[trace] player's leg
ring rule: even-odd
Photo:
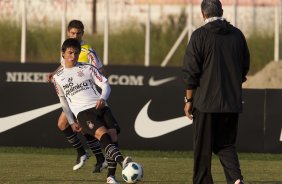
[[[113,159],[123,167],[125,166],[127,162],[131,161],[130,157],[124,159],[117,145],[115,145],[110,136],[107,132],[108,131],[105,125],[105,123],[101,115],[102,115],[101,111],[94,108],[92,108],[87,110],[83,111],[78,114],[78,121],[80,122],[80,126],[81,126],[84,133],[93,134],[99,141],[101,145],[105,150],[106,155]]]
[[[80,126],[81,126],[84,133],[86,133],[94,135],[99,141],[102,147],[105,151],[107,157],[113,160],[117,163],[119,163],[124,169],[124,166],[128,163],[132,161],[130,157],[128,157],[124,158],[121,153],[118,147],[112,140],[105,125],[105,123],[102,117],[103,112],[94,108],[92,108],[87,110],[83,111],[78,114],[78,121],[80,122]],[[107,178],[107,183],[117,184],[118,183],[115,178],[116,177],[110,177],[112,178]]]
[[[194,108],[193,113],[193,125],[194,131],[193,135],[194,139],[194,164],[193,183],[196,184],[206,183],[213,184],[213,181],[211,173],[211,169],[212,147],[212,143],[211,114],[209,113],[205,113],[201,112]]]
[[[117,144],[114,143],[111,139],[110,135],[101,131],[102,130],[100,129],[105,127],[100,127],[95,133],[96,137],[100,140],[100,142],[105,149],[106,154],[106,158],[108,158],[108,170],[107,183],[112,184],[118,184],[118,182],[115,177],[116,166],[118,162],[124,169],[129,162],[133,162],[132,161],[131,157],[128,157],[124,158],[121,153]]]
[[[87,141],[87,144],[92,151],[96,158],[97,162],[94,167],[93,172],[93,173],[97,173],[99,172],[108,166],[107,161],[104,156],[102,150],[101,146],[98,139],[97,139],[92,135],[88,134],[84,134],[85,137]]]
[[[107,129],[107,133],[110,135],[111,139],[116,146],[118,147],[118,134],[120,131],[120,129],[117,122],[112,113],[110,108],[109,107],[105,107],[103,110],[103,119],[106,125]],[[108,170],[107,179],[107,183],[115,183],[113,182],[109,182],[115,180],[115,176],[117,163],[116,161],[108,156],[106,156],[106,157],[108,164]]]
[[[67,119],[64,113],[65,112],[62,112],[58,120],[58,127],[63,133],[67,140],[77,152],[77,156],[76,163],[73,167],[73,170],[76,170],[82,167],[84,164],[88,157],[88,156],[80,140],[77,135],[77,133],[72,130],[71,126],[69,126]]]
[[[107,155],[106,154],[106,158],[108,163],[108,168],[107,181],[113,179],[111,178],[115,178],[117,163],[115,160]],[[111,139],[116,146],[118,147],[117,136],[116,129],[108,129],[108,134],[110,135]]]
[[[103,126],[101,127],[99,127],[95,132],[95,136],[100,142],[103,148],[105,149],[107,162],[108,162],[108,173],[106,181],[110,184],[119,184],[115,177],[116,167],[117,163],[118,163],[124,168],[126,164],[127,164],[132,161],[130,157],[128,157],[124,158],[121,153],[118,147],[118,145],[113,142],[110,136],[107,132],[107,129]]]
[[[236,147],[235,145],[236,141],[238,126],[238,114],[236,113],[219,113],[221,114],[216,114],[215,120],[213,121],[214,137],[214,149],[213,147],[214,152],[218,155],[221,163],[224,169],[225,176],[228,184],[234,184],[238,179],[242,184],[243,180],[243,177],[241,173],[239,161],[237,154]]]
[[[107,129],[103,126],[97,129],[95,133],[95,137],[99,140],[103,148],[104,148],[107,155],[108,156],[114,160],[118,163],[124,168],[127,163],[130,162],[131,162],[131,158],[128,157],[124,158],[121,153],[118,146],[113,142],[110,136],[107,132]]]

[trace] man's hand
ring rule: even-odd
[[[74,132],[80,132],[82,129],[78,123],[73,123],[71,126]]]
[[[52,82],[53,74],[54,73],[49,73],[48,76],[48,82]]]
[[[190,113],[192,109],[191,110],[192,106],[192,103],[190,102],[186,103],[185,102],[184,111],[186,116],[191,120],[193,119],[193,115],[191,114]]]
[[[102,98],[100,99],[96,102],[96,109],[100,109],[104,107],[105,107],[105,100]]]

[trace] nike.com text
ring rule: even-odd
[[[49,73],[47,72],[6,72],[6,82],[26,82],[43,83],[47,83],[48,81],[48,77]],[[144,84],[143,79],[144,81],[144,76],[142,75],[136,75],[138,76],[132,75],[119,75],[111,74],[113,75],[109,75],[108,80],[111,85],[128,85],[139,86],[143,86]]]
[[[143,82],[144,76],[140,75],[137,76],[133,75],[110,75],[108,78],[109,83],[112,85],[129,85],[140,86],[144,85]]]
[[[113,74],[108,76],[108,80],[110,84],[111,85],[132,86],[144,86],[144,83],[145,82],[145,85],[147,82],[149,86],[159,86],[172,81],[177,79],[176,78],[175,76],[174,76],[157,79],[154,79],[154,76],[151,76],[148,81],[145,81],[144,80],[144,76],[142,75],[121,75]],[[6,72],[6,82],[22,82],[47,83],[48,81],[48,77],[49,73],[47,72]]]

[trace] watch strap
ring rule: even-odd
[[[184,102],[187,103],[191,103],[193,99],[194,98],[187,98],[185,95],[184,100]]]

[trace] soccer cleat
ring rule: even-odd
[[[116,180],[115,176],[111,176],[107,177],[107,183],[110,184],[118,184],[120,183]]]
[[[122,167],[125,168],[125,167],[128,163],[132,162],[132,158],[128,156],[123,160],[122,165]]]
[[[79,169],[84,165],[86,161],[89,157],[88,153],[86,152],[85,154],[81,156],[79,155],[77,156],[76,165],[73,166],[73,169],[74,171]]]
[[[243,180],[237,179],[239,180],[236,180],[234,184],[244,184]]]
[[[96,163],[93,170],[93,173],[99,173],[104,169],[108,167],[108,162],[107,164],[106,158],[103,163]]]

